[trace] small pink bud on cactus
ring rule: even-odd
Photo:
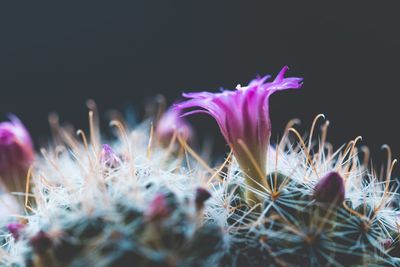
[[[47,233],[43,231],[39,231],[37,234],[30,238],[29,243],[34,253],[32,259],[33,266],[38,267],[46,266],[51,267],[57,267],[61,264],[56,260],[53,249],[54,242],[52,237]]]
[[[302,83],[302,78],[284,78],[284,74],[288,69],[288,67],[284,67],[272,82],[266,82],[270,77],[269,75],[252,81],[246,86],[242,87],[238,86],[234,91],[226,90],[219,93],[202,92],[182,94],[189,100],[176,105],[178,109],[199,108],[199,109],[185,113],[184,115],[199,113],[204,113],[210,115],[216,120],[225,139],[232,149],[235,157],[244,173],[248,176],[246,180],[247,184],[257,190],[264,191],[267,186],[265,181],[266,167],[266,156],[269,144],[271,132],[271,123],[269,115],[269,98],[274,92],[290,89],[297,89],[301,87]],[[262,202],[254,192],[249,190],[246,193],[246,199],[252,204]]]
[[[199,188],[196,189],[196,193],[195,200],[196,208],[199,209],[203,208],[204,206],[205,201],[207,201],[211,196],[210,192],[208,190],[199,187]]]
[[[52,246],[53,242],[51,238],[47,233],[43,231],[39,231],[37,234],[30,238],[29,243],[33,249],[36,253],[41,254],[45,252]]]
[[[190,141],[193,137],[193,130],[189,123],[185,119],[181,117],[181,111],[175,108],[170,108],[163,114],[156,125],[156,135],[160,143],[165,147],[169,145],[175,135],[179,135],[182,139],[186,141]]]
[[[18,240],[20,236],[21,232],[25,226],[24,224],[18,223],[11,223],[7,225],[7,228],[8,230],[14,238],[16,240]]]
[[[345,195],[345,188],[344,181],[340,174],[336,172],[328,172],[325,176],[321,178],[317,184],[314,189],[314,199],[320,203],[332,205],[340,205],[344,201]]]
[[[167,217],[171,214],[172,210],[172,208],[169,204],[168,198],[166,194],[162,193],[159,193],[155,195],[155,196],[149,205],[149,206],[145,213],[145,216],[149,222],[150,221],[161,219]]]
[[[380,241],[380,243],[382,246],[384,250],[388,250],[392,248],[393,242],[393,240],[388,238],[386,239],[384,239]]]
[[[21,191],[25,186],[27,171],[30,166],[33,162],[34,156],[34,152],[31,138],[27,130],[18,118],[14,115],[10,115],[10,122],[0,122],[0,174],[1,180],[8,190],[12,192],[17,191]]]
[[[104,144],[102,147],[101,153],[100,156],[100,163],[104,166],[110,168],[116,168],[121,165],[121,159],[116,155],[112,149],[108,144]]]

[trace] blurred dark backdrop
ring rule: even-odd
[[[87,127],[86,99],[94,98],[102,111],[114,108],[121,110],[131,105],[141,109],[145,100],[159,93],[165,94],[170,102],[179,97],[182,91],[217,90],[221,86],[232,89],[238,83],[244,84],[258,74],[276,74],[286,63],[291,69],[287,75],[305,77],[305,82],[302,91],[281,93],[271,97],[271,109],[274,131],[273,138],[281,134],[284,126],[289,119],[297,117],[303,121],[302,129],[306,131],[315,115],[323,112],[331,122],[329,139],[337,146],[361,134],[363,141],[373,150],[375,161],[379,162],[385,159],[380,147],[384,142],[392,146],[395,156],[400,154],[400,129],[398,125],[398,75],[400,60],[400,18],[395,1],[160,1],[92,1],[50,1],[2,2],[0,9],[0,113],[3,119],[6,112],[13,112],[23,120],[37,140],[48,136],[47,114],[56,110],[63,121],[68,121],[79,127]],[[224,149],[224,143],[211,119],[197,116],[193,121],[202,133],[213,133],[219,148]]]

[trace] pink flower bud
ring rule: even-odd
[[[344,201],[345,195],[345,187],[343,179],[338,172],[328,172],[325,176],[321,178],[317,184],[314,189],[314,197],[318,202],[331,205],[340,205]]]
[[[34,159],[34,152],[31,138],[27,130],[18,118],[13,115],[9,115],[10,122],[0,122],[0,173],[1,181],[10,192],[20,192],[25,188],[25,184],[27,172]]]
[[[392,239],[388,238],[381,240],[380,243],[382,247],[386,250],[388,250],[392,248],[393,244],[393,243]]]
[[[149,205],[149,206],[145,212],[145,217],[150,221],[161,219],[168,217],[173,211],[174,207],[174,202],[173,204],[170,198],[166,193],[159,193],[155,195],[155,196]]]
[[[29,244],[31,245],[33,249],[36,253],[41,254],[45,252],[47,250],[52,246],[53,242],[49,235],[45,232],[43,231],[39,231],[38,233],[29,240]]]
[[[108,144],[104,144],[102,147],[101,153],[100,156],[100,163],[104,166],[110,168],[116,168],[121,165],[121,159],[116,155],[112,149]]]
[[[179,134],[182,139],[186,141],[190,141],[193,137],[193,130],[189,123],[185,119],[181,117],[181,113],[178,109],[174,108],[170,108],[162,115],[160,119],[156,125],[156,135],[161,144],[165,147],[169,145],[174,135],[178,135]]]
[[[211,196],[210,192],[208,190],[199,187],[199,188],[196,189],[195,203],[197,208],[200,209],[204,206],[204,202],[208,200]]]
[[[4,122],[0,123],[0,173],[6,173],[13,169],[20,168],[27,168],[33,162],[34,154],[32,142],[29,133],[19,119],[16,116],[12,115],[10,117],[10,122]]]
[[[16,240],[18,240],[20,236],[22,230],[25,226],[24,224],[18,223],[11,223],[7,225],[7,228],[8,230],[14,238]]]

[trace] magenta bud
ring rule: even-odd
[[[198,209],[203,207],[206,200],[207,201],[211,196],[211,195],[209,191],[203,188],[200,187],[196,189],[195,204]]]
[[[41,254],[48,250],[51,246],[52,246],[53,242],[49,235],[45,232],[43,231],[39,231],[37,234],[30,238],[29,243],[37,254]]]
[[[171,214],[172,210],[171,206],[169,202],[168,197],[166,194],[162,193],[158,193],[153,199],[149,205],[149,206],[145,213],[145,218],[146,216],[147,220],[151,221],[164,218],[169,216]]]
[[[391,239],[387,238],[388,239],[384,239],[380,241],[380,242],[382,246],[385,250],[389,250],[392,246],[393,245],[393,241]]]
[[[181,117],[181,111],[173,107],[165,112],[157,123],[156,126],[156,135],[158,139],[163,146],[168,146],[172,140],[175,135],[179,135],[182,139],[186,141],[190,141],[193,137],[193,130],[189,123],[185,119]]]
[[[7,228],[8,230],[14,238],[16,240],[18,240],[20,236],[21,232],[25,226],[24,224],[18,223],[11,223],[7,225]]]
[[[111,168],[116,168],[120,166],[121,164],[121,159],[116,155],[112,149],[108,144],[104,144],[102,147],[101,153],[100,156],[100,162],[103,166]]]
[[[343,202],[345,197],[345,188],[344,181],[340,174],[336,172],[328,172],[325,176],[321,178],[317,184],[314,189],[314,197],[318,202],[326,204],[339,204]]]
[[[27,169],[31,165],[33,161],[34,155],[33,147],[31,138],[28,132],[24,126],[18,118],[14,115],[10,115],[10,122],[0,122],[0,175],[7,176],[7,173],[12,172],[19,169]]]

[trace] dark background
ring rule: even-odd
[[[238,83],[244,84],[258,74],[276,74],[285,64],[290,66],[289,76],[298,76],[306,78],[302,91],[281,93],[271,97],[271,109],[275,138],[282,133],[283,127],[290,118],[299,117],[302,121],[301,131],[308,130],[312,120],[317,113],[324,113],[331,122],[328,139],[337,146],[359,135],[364,137],[363,142],[372,149],[375,162],[382,162],[386,157],[379,147],[385,143],[390,144],[396,157],[400,152],[400,132],[398,116],[398,76],[400,60],[399,10],[394,1],[164,1],[110,1],[106,3],[99,1],[53,1],[45,2],[34,1],[2,3],[0,9],[0,113],[3,119],[6,112],[13,112],[23,120],[37,141],[49,135],[47,119],[48,112],[57,111],[63,121],[68,121],[79,127],[87,128],[86,98],[94,98],[102,112],[112,108],[123,110],[130,105],[141,111],[145,101],[158,93],[165,94],[170,102],[179,97],[182,91],[217,90],[221,86],[232,89]],[[193,121],[201,134],[214,133],[218,151],[225,147],[212,119],[198,116]]]

